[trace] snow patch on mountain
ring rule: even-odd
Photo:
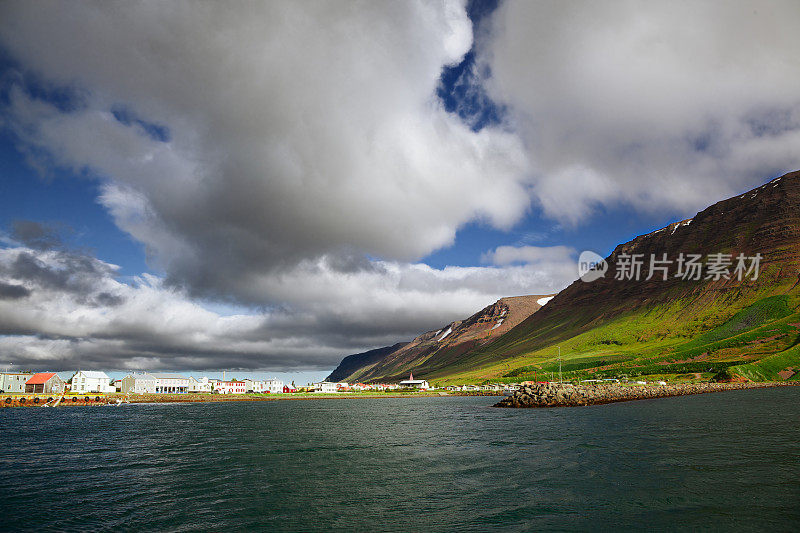
[[[550,296],[548,297],[544,297],[537,300],[537,304],[541,305],[539,306],[543,306],[546,304],[551,300],[555,297],[554,296]]]

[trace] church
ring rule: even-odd
[[[426,380],[415,380],[413,376],[413,372],[411,372],[408,380],[404,380],[399,383],[400,387],[407,388],[417,388],[423,390],[431,389],[428,383]]]

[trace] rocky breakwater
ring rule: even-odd
[[[579,385],[552,383],[539,383],[521,388],[512,395],[495,404],[495,407],[530,408],[538,407],[583,406],[652,398],[657,398],[743,389],[793,385],[800,385],[800,382],[779,382],[763,383],[745,382],[743,383],[695,383],[660,385],[637,385],[603,384]]]

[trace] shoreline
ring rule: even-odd
[[[101,406],[115,406],[119,400],[124,404],[210,403],[321,400],[325,399],[340,400],[395,398],[415,398],[426,397],[437,398],[457,396],[477,396],[498,397],[498,393],[468,392],[447,392],[429,391],[410,393],[293,393],[271,394],[219,394],[197,393],[169,394],[146,394],[126,396],[120,393],[65,395],[58,407]],[[57,399],[58,395],[46,394],[5,393],[0,395],[0,408],[27,407],[41,407],[50,400]]]
[[[577,385],[569,383],[539,383],[524,387],[510,396],[506,396],[492,406],[503,408],[535,408],[588,406],[631,401],[760,388],[800,386],[800,381],[790,382],[746,382],[716,383],[706,382],[663,385],[630,385],[608,384]],[[410,393],[294,393],[272,394],[214,394],[202,393],[125,395],[120,393],[81,395],[66,394],[57,407],[91,407],[114,406],[121,404],[167,404],[288,401],[380,399],[390,398],[498,397],[503,395],[495,392],[426,391]],[[41,407],[53,400],[55,395],[41,394],[5,393],[0,395],[0,408],[27,407]]]
[[[493,406],[503,408],[528,408],[573,407],[672,397],[749,389],[800,386],[800,382],[747,382],[715,383],[706,382],[698,383],[650,386],[646,385],[581,385],[550,383],[541,383],[526,387],[505,398]]]
[[[398,398],[417,398],[424,397],[439,398],[451,396],[491,396],[498,397],[498,394],[467,393],[443,393],[432,391],[420,393],[298,393],[269,394],[265,395],[249,394],[245,395],[197,394],[147,394],[129,398],[130,403],[148,404],[161,403],[213,403],[236,402],[290,401],[323,400],[321,399],[342,400],[367,399]],[[112,397],[122,399],[123,395],[118,394]]]

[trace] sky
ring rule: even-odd
[[[504,296],[556,293],[577,278],[576,256],[585,249],[606,255],[617,245],[800,167],[800,4],[794,2],[472,1],[72,2],[0,2],[0,366],[38,370],[169,370],[216,375],[223,370],[309,381],[326,376],[344,356],[405,340],[468,316]]]

